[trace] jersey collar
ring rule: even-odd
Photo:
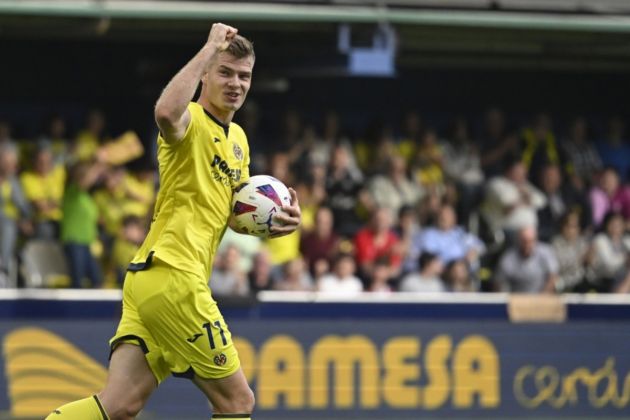
[[[205,114],[214,122],[218,125],[223,128],[224,131],[227,138],[229,131],[229,125],[227,125],[223,123],[202,106],[202,108]]]

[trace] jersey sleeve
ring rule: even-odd
[[[162,146],[167,147],[171,146],[176,146],[189,141],[194,135],[198,128],[200,121],[201,116],[200,113],[200,108],[196,103],[190,102],[187,107],[190,114],[190,120],[183,137],[180,141],[174,142],[167,142],[160,131],[158,135],[158,142],[162,144]]]

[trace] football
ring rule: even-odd
[[[282,206],[291,204],[291,198],[288,189],[282,182],[272,176],[264,175],[251,176],[247,181],[242,183],[235,189],[232,200],[232,216],[233,220],[232,227],[236,227],[236,232],[264,238],[270,236],[270,228],[277,223],[274,219],[274,215],[282,211]]]

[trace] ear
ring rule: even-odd
[[[206,72],[202,75],[201,80],[202,84],[206,84],[207,82],[208,72]]]

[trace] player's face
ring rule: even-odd
[[[237,58],[222,51],[214,62],[210,67],[204,78],[206,100],[213,109],[211,110],[219,114],[217,117],[223,117],[238,110],[242,105],[250,88],[254,61],[254,57]]]

